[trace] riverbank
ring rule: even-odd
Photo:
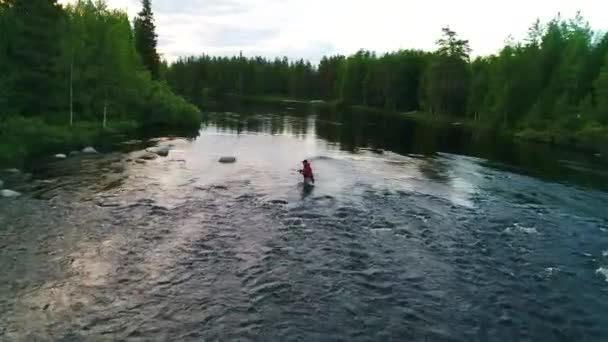
[[[159,134],[168,135],[177,134],[187,136],[196,135],[200,124],[200,118],[191,118],[187,121],[163,122],[158,122],[153,125],[143,125],[135,121],[119,121],[108,123],[105,128],[98,122],[88,121],[76,123],[72,126],[50,123],[46,122],[40,118],[26,118],[17,116],[6,120],[0,124],[0,166],[4,168],[11,167],[22,167],[26,161],[36,158],[45,158],[57,154],[67,154],[71,151],[78,151],[85,147],[92,146],[101,151],[109,150],[116,144],[126,140],[151,136]]]
[[[287,111],[306,109],[312,109],[323,115],[330,115],[339,112],[347,112],[359,114],[378,115],[399,115],[423,124],[451,126],[462,128],[474,131],[491,132],[515,140],[527,141],[552,145],[564,148],[579,150],[600,155],[608,154],[608,127],[597,124],[589,124],[576,129],[569,129],[554,127],[545,129],[519,128],[506,127],[502,124],[481,122],[465,117],[452,117],[418,111],[406,112],[392,111],[360,105],[350,105],[338,100],[331,101],[296,99],[278,96],[241,96],[232,94],[226,95],[221,99],[226,103],[231,104],[258,106],[269,106]]]

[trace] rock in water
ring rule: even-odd
[[[13,168],[11,169],[7,169],[6,168],[5,173],[10,174],[12,174],[16,175],[21,174],[21,171],[19,169]]]
[[[4,186],[4,183],[1,179],[0,181],[0,188],[1,190]]]
[[[89,154],[96,154],[99,152],[92,147],[87,147],[82,150],[82,153]]]
[[[71,151],[69,154],[69,156],[76,156],[80,154],[80,152],[78,151]]]
[[[64,154],[56,154],[54,157],[57,159],[65,159],[68,157]]]
[[[0,197],[9,198],[13,198],[21,196],[21,194],[15,191],[5,189],[0,191]]]
[[[120,143],[120,145],[133,145],[140,144],[143,142],[140,140],[131,140],[127,141]]]
[[[160,146],[156,147],[153,147],[146,149],[147,152],[154,153],[160,156],[166,157],[169,154],[170,148],[169,146]]]
[[[236,161],[236,157],[226,156],[222,157],[219,160],[220,163],[235,163]]]
[[[153,160],[159,157],[155,154],[151,153],[145,153],[138,158],[140,160]]]

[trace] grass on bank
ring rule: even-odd
[[[171,134],[188,136],[195,135],[200,128],[201,118],[200,112],[191,110],[162,112],[163,107],[159,107],[157,113],[148,113],[151,117],[143,123],[132,120],[128,120],[109,122],[105,128],[98,121],[88,121],[78,122],[71,126],[63,124],[49,123],[38,117],[11,117],[0,123],[0,166],[6,167],[21,166],[27,159],[48,157],[58,153],[66,154],[74,150],[78,151],[87,146],[92,146],[97,149],[104,150],[110,149],[114,144],[134,138],[147,137]],[[161,113],[165,115],[152,116]]]
[[[133,121],[116,122],[108,125],[104,130],[98,122],[79,122],[72,126],[49,124],[38,118],[12,117],[0,123],[0,165],[11,166],[20,165],[25,159],[52,155],[58,153],[67,153],[73,150],[79,150],[87,146],[95,146],[104,145],[125,138],[137,131],[138,125]]]

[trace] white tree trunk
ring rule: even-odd
[[[108,103],[107,92],[106,90],[104,104],[103,121],[103,127],[105,130],[107,123],[107,107]]]
[[[74,116],[73,111],[73,76],[74,60],[72,55],[72,59],[70,67],[70,126],[73,126],[73,120]]]

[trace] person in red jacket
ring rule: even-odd
[[[313,185],[315,183],[314,179],[314,175],[310,164],[307,160],[305,160],[301,163],[303,163],[303,169],[299,171],[303,176],[304,178],[304,182],[307,183],[312,182]]]

